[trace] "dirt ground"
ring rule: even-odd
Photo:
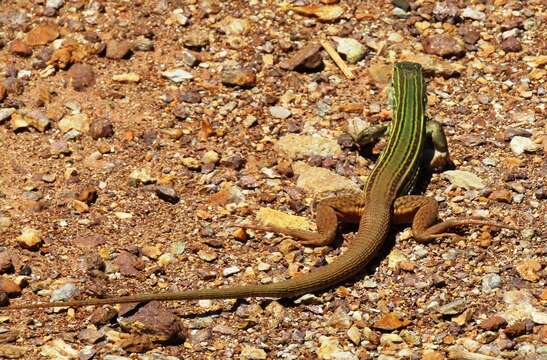
[[[464,359],[539,359],[547,357],[546,204],[546,7],[542,0],[412,1],[322,1],[110,0],[0,1],[0,304],[18,304],[273,282],[301,275],[332,261],[349,248],[356,228],[342,225],[339,240],[333,247],[307,248],[288,236],[238,228],[237,223],[289,223],[305,229],[314,218],[314,205],[322,198],[361,189],[385,140],[370,149],[354,145],[353,137],[363,128],[390,120],[386,89],[393,64],[401,60],[421,63],[426,73],[429,117],[442,123],[448,138],[452,166],[432,175],[425,192],[439,201],[441,218],[479,216],[521,228],[516,230],[474,226],[457,230],[461,237],[418,244],[407,227],[394,228],[382,252],[353,282],[295,300],[209,300],[0,312],[0,358],[45,359]]]

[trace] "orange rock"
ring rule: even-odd
[[[59,36],[59,32],[58,27],[54,24],[43,24],[38,26],[33,29],[27,34],[26,39],[27,44],[32,46],[45,45],[53,41]]]
[[[9,48],[10,53],[20,56],[24,57],[28,57],[32,55],[32,51],[31,47],[26,44],[25,42],[20,39],[15,39],[10,43]]]
[[[374,323],[373,327],[378,329],[391,331],[392,330],[403,328],[409,325],[412,321],[405,319],[401,320],[396,314],[392,313],[385,314],[378,320]]]

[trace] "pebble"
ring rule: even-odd
[[[182,38],[182,42],[186,47],[195,48],[200,48],[206,46],[209,42],[209,33],[205,31],[193,29],[194,30],[187,31]]]
[[[241,355],[242,359],[257,360],[263,360],[267,359],[267,352],[262,349],[249,345],[244,345],[241,351]]]
[[[542,267],[541,263],[533,259],[526,260],[520,261],[516,264],[515,268],[520,277],[528,281],[533,282],[537,282],[540,278],[539,272],[541,271]]]
[[[465,8],[464,8],[461,14],[462,17],[480,21],[484,21],[486,18],[486,14],[483,12],[475,8],[469,6]]]
[[[441,306],[438,308],[438,312],[442,314],[443,315],[456,315],[462,313],[467,307],[467,302],[463,299],[458,299],[451,302]]]
[[[10,43],[9,48],[10,53],[14,55],[25,57],[30,57],[32,54],[32,48],[23,41],[23,40],[19,39],[15,39]]]
[[[412,321],[405,319],[401,319],[397,314],[393,313],[388,313],[382,315],[379,319],[375,321],[373,327],[377,329],[389,331],[400,329],[405,327],[409,325]]]
[[[27,33],[25,40],[26,43],[31,46],[36,46],[45,45],[51,42],[56,39],[59,35],[59,31],[57,25],[50,23],[45,23],[35,27],[31,31]]]
[[[217,259],[218,255],[213,251],[209,250],[199,250],[197,254],[200,259],[205,261],[207,262],[211,262]]]
[[[96,80],[96,76],[92,66],[85,64],[75,64],[70,67],[67,73],[73,88],[77,91],[83,91],[90,87],[94,85]]]
[[[319,339],[320,346],[316,350],[316,354],[319,359],[330,360],[358,360],[357,356],[354,355],[349,352],[345,351],[341,348],[338,340],[334,337],[329,337],[321,335]]]
[[[18,296],[21,294],[21,288],[18,284],[11,280],[1,277],[0,278],[0,293],[5,293],[9,296],[11,297]]]
[[[518,52],[522,50],[522,46],[519,39],[518,38],[514,36],[510,36],[502,41],[500,45],[502,49],[506,52]]]
[[[256,74],[254,70],[250,68],[244,67],[238,67],[236,68],[223,69],[221,74],[222,78],[222,83],[231,86],[252,87],[256,85]]]
[[[500,287],[502,281],[501,277],[497,274],[486,274],[482,279],[482,290],[486,292],[487,292]]]
[[[285,119],[289,118],[292,114],[290,110],[284,107],[280,106],[271,106],[269,109],[270,114],[275,118],[280,119]]]
[[[470,172],[461,170],[449,170],[442,173],[442,176],[450,181],[451,184],[461,187],[468,190],[475,189],[479,190],[485,188],[485,186],[481,179],[476,175]]]
[[[521,136],[515,136],[511,139],[510,144],[510,148],[513,153],[517,155],[521,155],[525,152],[534,152],[538,150],[539,149],[539,145],[535,144],[530,138]]]
[[[366,48],[358,41],[352,38],[333,37],[333,40],[337,43],[336,51],[344,55],[346,59],[349,63],[354,64],[363,59],[366,53]]]
[[[333,314],[329,319],[328,321],[328,325],[334,327],[334,328],[345,329],[349,329],[352,324],[352,320],[348,313],[347,309],[341,306],[336,308]]]
[[[46,3],[46,7],[53,8],[58,10],[59,9],[64,5],[65,1],[66,0],[47,0]]]
[[[120,41],[116,40],[111,40],[106,43],[106,58],[118,60],[128,56],[132,48],[132,42],[125,40]]]
[[[302,159],[313,156],[332,157],[342,152],[340,145],[338,144],[336,140],[320,136],[303,135],[293,134],[288,134],[283,136],[275,143],[274,147],[276,151],[284,153],[291,159]]]
[[[90,128],[90,123],[88,118],[86,114],[70,114],[65,116],[58,122],[58,126],[60,130],[64,133],[66,133],[70,130],[75,130],[81,133],[88,133]]]
[[[172,11],[172,13],[173,17],[177,23],[183,26],[185,26],[189,24],[189,20],[187,16],[184,14],[184,10],[180,8],[178,8]]]
[[[131,72],[128,73],[116,74],[112,76],[112,80],[117,82],[128,83],[137,83],[140,81],[140,77],[137,73]]]
[[[354,326],[351,326],[347,331],[347,335],[351,342],[358,346],[361,342],[361,331],[358,327]]]
[[[318,68],[322,64],[322,60],[320,52],[322,48],[320,44],[315,42],[309,42],[303,47],[287,59],[279,63],[279,67],[286,70],[295,70],[301,67],[304,69],[313,70]]]
[[[172,204],[175,204],[179,202],[180,198],[176,191],[173,187],[161,185],[155,187],[155,191],[157,196],[161,199]]]
[[[42,239],[41,232],[37,230],[30,228],[24,228],[21,233],[22,234],[17,237],[17,241],[21,247],[31,250],[38,250],[42,243]]]
[[[446,34],[440,34],[427,37],[422,40],[422,43],[425,53],[437,55],[441,57],[462,57],[465,53],[465,49],[461,43],[457,39]]]
[[[185,70],[181,69],[173,69],[171,70],[165,71],[161,73],[162,75],[163,76],[167,78],[176,83],[179,83],[193,78],[193,75],[189,72]]]
[[[455,23],[460,15],[460,9],[454,3],[450,2],[441,1],[436,3],[432,11],[432,13],[435,19],[440,22],[444,22]]]
[[[513,196],[512,192],[506,189],[498,189],[493,191],[489,194],[488,199],[500,202],[502,202],[510,204],[512,201],[512,196]]]
[[[11,117],[16,111],[16,109],[14,108],[2,108],[4,109],[0,109],[0,123],[1,123]]]
[[[94,119],[91,123],[89,127],[89,134],[92,138],[96,140],[100,138],[111,138],[114,134],[113,124],[109,120],[100,118],[98,119]]]
[[[380,337],[380,344],[384,345],[394,344],[398,344],[403,343],[403,340],[399,335],[395,334],[382,334]]]
[[[226,268],[223,270],[223,276],[226,277],[230,276],[237,273],[241,271],[239,267],[235,266],[231,266]]]
[[[79,289],[76,285],[69,283],[67,283],[56,289],[52,290],[50,301],[54,302],[57,301],[66,301],[74,297],[79,294]]]
[[[494,331],[495,331],[506,326],[507,325],[507,321],[502,317],[498,315],[495,315],[491,316],[487,319],[483,321],[479,324],[479,327],[485,330]]]
[[[204,153],[201,158],[201,163],[206,164],[204,165],[211,164],[216,164],[219,162],[220,158],[219,154],[213,150],[209,150]]]
[[[103,339],[105,335],[101,332],[93,328],[86,328],[81,330],[78,334],[78,339],[88,344],[94,344]]]

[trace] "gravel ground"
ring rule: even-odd
[[[546,224],[546,152],[545,87],[547,57],[546,6],[542,0],[436,1],[305,1],[294,2],[189,0],[185,1],[0,0],[0,303],[24,303],[279,281],[328,263],[349,246],[356,228],[343,226],[339,243],[333,248],[308,248],[282,235],[240,229],[233,224],[264,222],[309,227],[316,201],[336,193],[354,192],[362,186],[385,142],[360,150],[351,139],[363,128],[390,120],[385,90],[393,63],[404,60],[422,63],[427,73],[429,116],[443,124],[449,141],[453,169],[433,174],[425,192],[439,200],[442,218],[480,216],[522,227],[521,231],[475,227],[460,230],[461,238],[417,244],[406,227],[396,229],[377,260],[353,283],[294,301],[263,299],[177,302],[0,313],[0,358],[49,359],[310,359],[539,359],[547,357]]]

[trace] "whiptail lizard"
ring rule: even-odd
[[[428,120],[425,115],[426,105],[426,91],[421,65],[403,62],[395,65],[392,79],[390,96],[392,116],[388,142],[366,182],[362,194],[358,196],[330,198],[318,203],[316,219],[318,231],[313,232],[272,227],[248,226],[244,227],[277,232],[287,234],[301,240],[303,244],[319,246],[331,244],[335,238],[338,220],[353,221],[360,218],[358,231],[349,248],[329,264],[292,279],[266,284],[160,293],[145,294],[97,299],[15,305],[4,308],[8,310],[123,303],[161,300],[213,299],[259,297],[292,298],[308,293],[316,292],[342,284],[362,271],[382,246],[392,224],[411,223],[413,235],[417,241],[425,242],[438,237],[454,235],[444,232],[453,226],[466,225],[486,225],[515,229],[515,227],[487,220],[473,219],[454,219],[437,223],[438,205],[433,198],[416,195],[407,195],[414,189],[423,161],[424,145],[428,136],[432,138],[434,146],[442,151],[446,151],[446,140],[438,124]]]

